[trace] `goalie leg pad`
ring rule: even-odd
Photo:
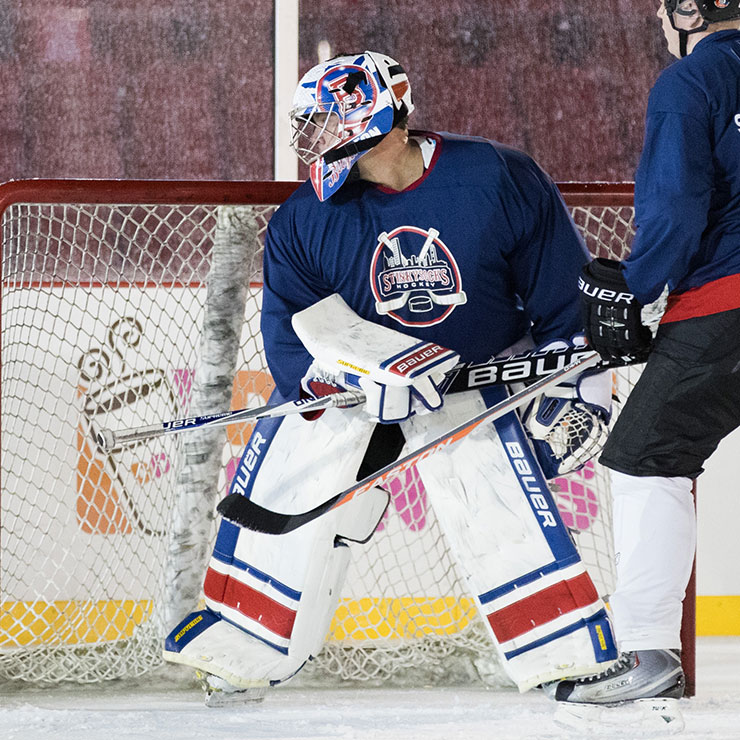
[[[188,628],[178,640],[174,638],[184,627],[180,624],[169,637],[164,657],[221,677],[238,687],[278,683],[292,676],[312,656],[320,650],[334,612],[349,561],[349,549],[344,539],[363,541],[371,535],[387,507],[388,493],[374,488],[355,500],[288,534],[276,536],[244,530],[228,520],[222,520],[204,586],[207,613],[214,618],[201,629]],[[294,415],[269,424],[257,424],[231,487],[268,506],[283,510],[310,508],[325,499],[328,493],[352,484],[374,427],[361,419],[358,410],[331,410],[315,423]],[[198,624],[210,621],[204,617]]]
[[[206,609],[192,613],[176,626],[165,641],[164,657],[167,661],[187,665],[205,674],[218,676],[239,689],[265,689],[288,679],[300,669],[305,661],[291,658],[260,641],[251,639],[241,630],[210,610]],[[251,666],[251,670],[244,670]]]
[[[616,659],[617,653],[609,618],[564,525],[517,416],[513,413],[496,422],[483,426],[455,447],[426,458],[417,465],[438,518],[511,678],[522,692],[557,676],[561,677],[599,671],[603,663]],[[483,409],[482,393],[466,393],[450,398],[443,409],[430,417],[414,417],[403,425],[410,445],[416,445],[440,426],[447,428]],[[488,406],[502,399],[502,389],[485,392]]]

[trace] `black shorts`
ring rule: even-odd
[[[740,308],[731,311],[664,324],[659,327],[654,347],[638,382],[629,396],[602,452],[599,462],[617,471],[637,476],[686,477],[695,478],[702,472],[704,463],[724,437],[740,425]]]

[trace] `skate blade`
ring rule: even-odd
[[[595,736],[622,735],[629,731],[629,737],[649,737],[669,735],[680,733],[684,728],[684,722],[677,699],[652,698],[633,701],[615,705],[584,704],[559,702],[554,717],[554,723],[561,727],[590,733]]]
[[[231,692],[219,691],[217,690],[213,691],[207,690],[205,694],[205,706],[212,708],[234,707],[245,706],[252,706],[261,703],[264,699],[268,688],[252,688]]]
[[[200,670],[196,670],[196,676],[199,680],[204,691],[204,701],[206,706],[212,708],[231,707],[255,705],[263,701],[268,688],[268,684],[258,685],[243,689],[234,686],[224,679],[206,673]]]

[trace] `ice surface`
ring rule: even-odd
[[[521,695],[514,690],[489,690],[478,687],[459,687],[408,689],[359,687],[319,689],[286,686],[272,691],[263,703],[249,708],[209,709],[203,705],[200,689],[194,681],[185,680],[179,671],[168,669],[135,682],[116,682],[101,686],[70,686],[48,689],[0,685],[0,736],[5,740],[100,740],[108,738],[194,740],[213,738],[221,740],[430,740],[435,738],[477,740],[572,740],[578,736],[552,725],[553,706],[538,690]],[[737,740],[740,736],[740,637],[703,637],[697,641],[697,696],[681,702],[686,724],[682,737],[693,740]]]

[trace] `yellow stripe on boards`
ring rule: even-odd
[[[0,607],[0,647],[96,643],[119,640],[131,637],[136,627],[145,622],[152,613],[152,601],[111,600],[94,602],[56,601],[51,603],[39,602],[5,602]],[[435,598],[408,597],[394,599],[380,598],[344,599],[340,604],[331,623],[328,639],[334,641],[364,641],[418,638],[430,635],[449,635],[458,633],[467,627],[476,617],[474,602],[469,598],[439,597]]]
[[[696,633],[700,636],[729,636],[740,635],[740,596],[734,595],[725,595],[723,596],[697,596],[696,621]]]
[[[457,599],[453,597],[423,598],[406,597],[391,599],[377,599],[343,600],[336,612],[330,626],[329,640],[360,640],[417,638],[429,635],[446,635],[458,633],[468,626],[477,614],[473,601],[467,598]]]
[[[113,641],[131,637],[135,629],[151,616],[153,604],[148,600],[111,600],[94,602],[57,601],[51,602],[5,602],[0,605],[0,648],[11,648],[36,645],[85,644]],[[472,599],[448,597],[429,598],[419,597],[389,599],[379,598],[346,599],[341,602],[332,620],[328,639],[334,641],[359,641],[412,639],[432,635],[450,635],[462,632],[476,617],[476,609]],[[727,636],[740,635],[740,596],[697,596],[696,631],[699,636]]]
[[[152,610],[152,602],[148,600],[108,600],[95,602],[87,601],[24,602],[5,602],[0,605],[0,647],[6,648],[39,645],[81,644],[113,641],[131,637],[136,627],[148,619]]]

